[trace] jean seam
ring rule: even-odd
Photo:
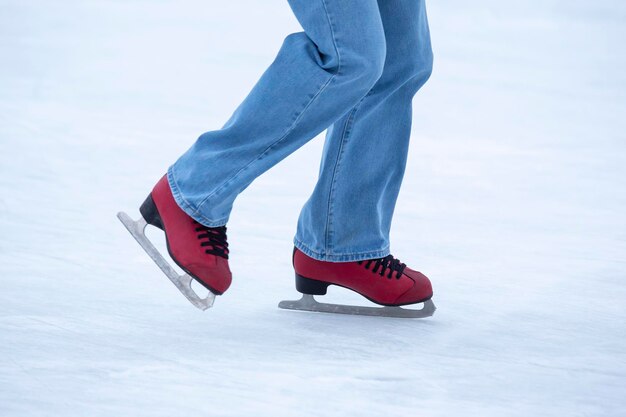
[[[333,168],[333,172],[331,178],[331,183],[328,196],[327,219],[326,224],[324,246],[327,253],[332,254],[332,244],[331,237],[333,234],[332,230],[333,218],[333,196],[337,179],[337,172],[339,168],[344,151],[344,147],[349,137],[356,114],[364,100],[370,95],[373,90],[373,87],[354,107],[348,116],[340,140],[338,155]]]
[[[170,173],[169,178],[173,187],[170,184],[170,188],[175,199],[176,200],[180,199],[183,204],[192,214],[187,213],[192,217],[197,214],[197,209],[188,201],[185,198],[180,191],[180,188],[176,180],[174,171],[175,169],[173,165],[170,169]]]
[[[321,0],[324,8],[326,17],[328,22],[331,33],[331,37],[337,58],[338,64],[336,75],[340,75],[342,61],[336,39],[336,31],[332,22],[326,1],[327,0]]]
[[[332,234],[332,209],[333,211],[332,197],[336,182],[336,173],[339,166],[344,147],[344,140],[346,136],[346,132],[355,112],[354,108],[348,116],[340,139],[339,148],[332,174],[328,197],[327,214],[324,243],[324,248],[327,254],[332,252],[332,243],[329,238]]]
[[[306,111],[317,98],[339,74],[341,67],[341,60],[337,44],[335,32],[328,10],[325,0],[320,0],[323,4],[325,12],[330,29],[334,47],[338,58],[338,69],[330,78],[319,87],[317,92],[312,96],[308,102],[296,117],[294,121],[278,139],[272,143],[257,157],[253,160],[249,162],[243,167],[229,178],[219,187],[203,199],[198,205],[196,211],[199,212],[204,204],[212,197],[219,194],[225,187],[229,185],[252,165],[260,160],[273,148],[284,140],[295,128],[300,119],[301,119]]]

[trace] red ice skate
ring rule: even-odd
[[[117,215],[134,237],[169,278],[192,303],[203,310],[212,306],[215,295],[221,295],[229,288],[232,278],[228,263],[228,246],[225,226],[209,227],[202,225],[186,214],[176,203],[165,175],[156,185],[139,209],[143,218],[135,222],[123,212]],[[165,260],[146,237],[143,231],[148,223],[164,231],[168,253],[172,259],[187,275],[178,275]],[[204,299],[200,298],[191,287],[191,279],[194,279],[210,291],[209,296]]]
[[[433,295],[431,283],[425,275],[409,268],[391,255],[376,259],[351,262],[330,262],[315,260],[294,247],[293,262],[296,278],[296,289],[303,294],[303,298],[295,302],[282,302],[279,306],[283,308],[303,310],[351,314],[418,318],[431,316],[435,309],[431,299]],[[319,303],[314,300],[313,295],[325,295],[330,284],[345,287],[358,293],[375,303],[386,306],[383,308],[348,306]],[[420,310],[398,308],[402,306],[424,302],[424,307]]]

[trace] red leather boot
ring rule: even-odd
[[[389,255],[381,258],[362,261],[346,262],[330,262],[315,260],[294,247],[293,258],[293,264],[296,275],[296,289],[303,294],[318,295],[326,295],[328,285],[337,285],[353,290],[375,303],[386,306],[398,306],[421,303],[431,299],[433,295],[431,283],[425,275],[409,268],[403,263]]]
[[[232,279],[232,275],[228,263],[228,246],[225,226],[215,227],[208,227],[199,223],[185,213],[177,204],[173,196],[166,177],[164,175],[139,209],[147,223],[162,229],[165,233],[167,248],[170,256],[179,267],[213,293],[219,295],[223,294],[230,286]]]

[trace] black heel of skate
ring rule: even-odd
[[[296,286],[296,290],[301,293],[305,294],[314,295],[325,295],[327,292],[327,288],[331,284],[307,278],[295,273]]]
[[[159,229],[164,230],[164,227],[160,216],[151,194],[150,194],[142,204],[140,207],[140,212],[142,216],[146,221],[149,224],[159,228]]]

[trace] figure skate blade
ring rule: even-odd
[[[378,307],[354,306],[337,304],[321,303],[315,300],[313,295],[303,294],[301,299],[293,301],[284,300],[279,303],[278,307],[283,309],[318,312],[355,315],[402,318],[424,318],[432,316],[437,308],[431,300],[424,301],[422,309],[411,309],[399,307],[392,307],[388,306]]]
[[[193,305],[201,310],[205,310],[213,306],[215,298],[215,294],[210,291],[206,297],[202,298],[193,290],[191,286],[193,278],[187,274],[180,275],[165,259],[152,243],[145,235],[145,230],[147,223],[142,216],[137,220],[133,220],[130,216],[123,212],[119,212],[117,216],[122,223],[139,244],[156,264],[178,289]]]

